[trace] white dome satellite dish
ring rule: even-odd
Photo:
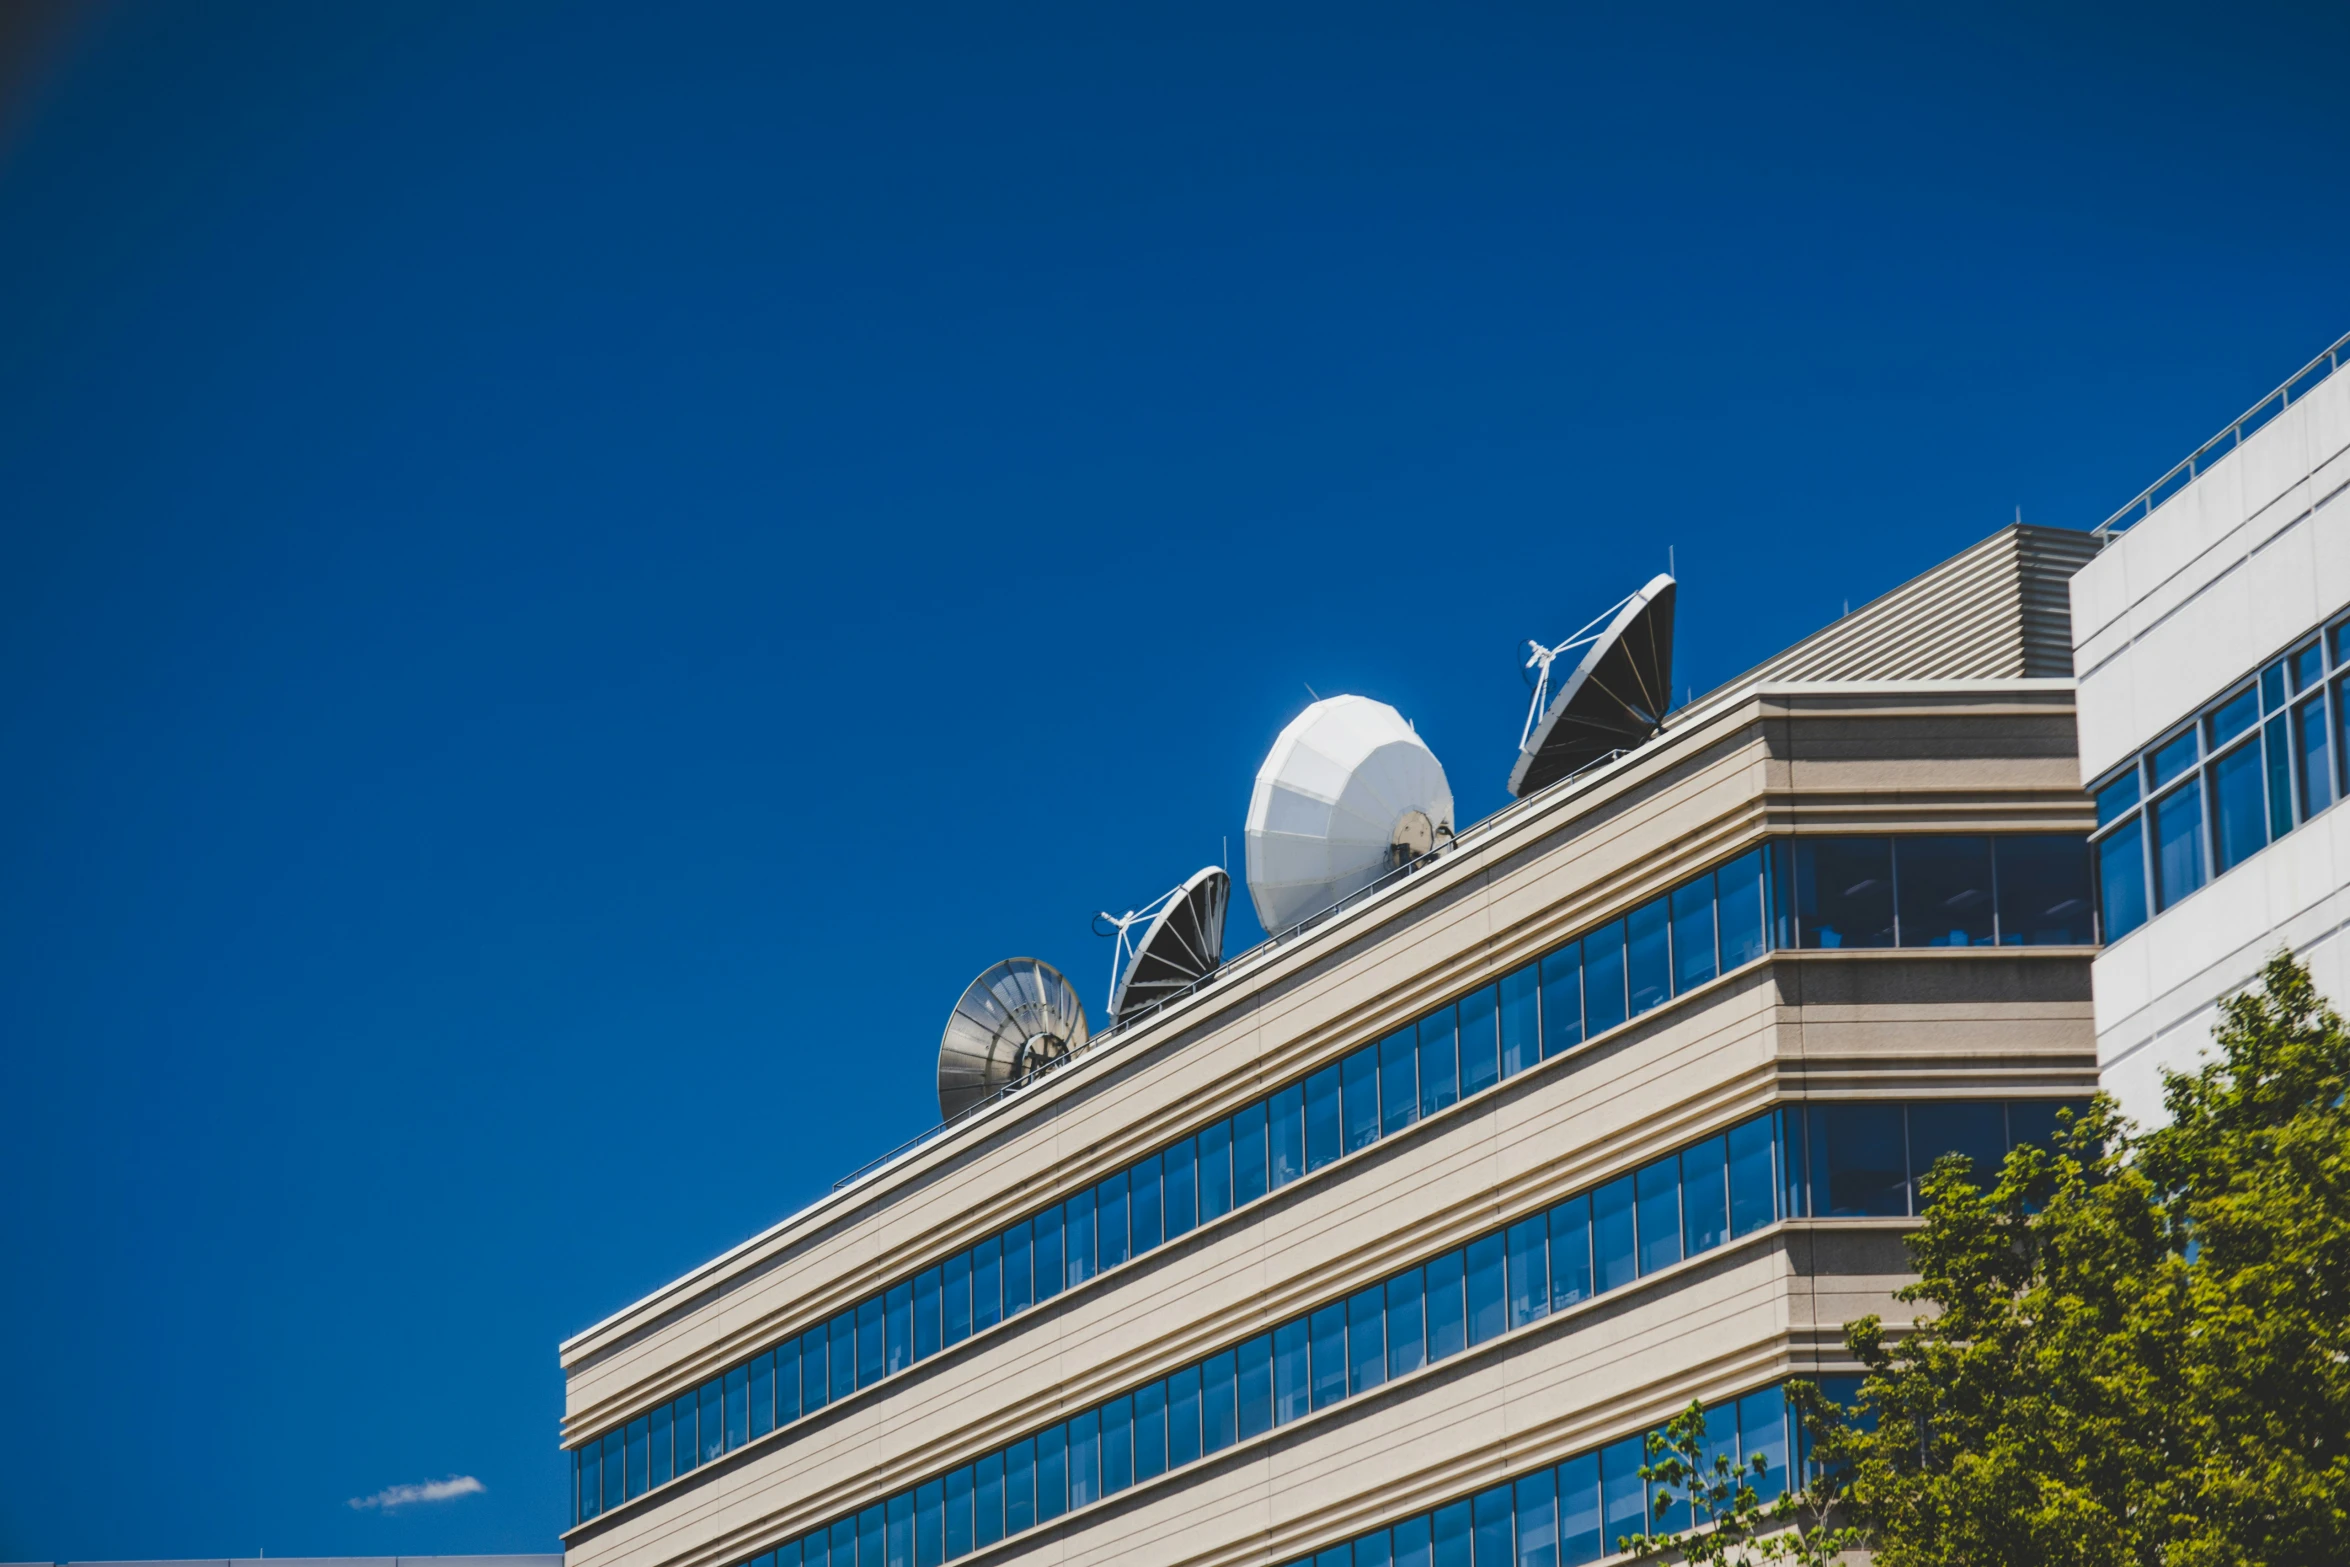
[[[1453,833],[1453,799],[1442,766],[1397,709],[1367,698],[1348,695],[1315,701],[1282,731],[1257,776],[1247,818],[1245,841],[1247,881],[1260,922],[1267,933],[1277,933],[1359,891],[1390,869],[1428,852]]]
[[[938,1093],[942,1119],[950,1120],[987,1100],[996,1091],[1055,1064],[1086,1043],[1089,1033],[1085,1010],[1073,986],[1052,964],[1023,956],[994,964],[971,982],[957,1002],[942,1033],[938,1062]]]

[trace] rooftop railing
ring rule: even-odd
[[[2248,437],[2340,368],[2350,365],[2350,334],[2346,334],[2318,356],[2092,531],[2101,539],[2108,539],[2136,524],[2193,480],[2233,451]]]

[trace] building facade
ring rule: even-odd
[[[1679,712],[1655,741],[1478,822],[1376,893],[1235,958],[1206,983],[561,1346],[574,1490],[569,1567],[933,1567],[946,1561],[1549,1567],[1601,1558],[1640,1523],[1639,1437],[1695,1397],[1709,1406],[1709,1441],[1769,1464],[1768,1490],[1798,1461],[1780,1390],[1787,1378],[1847,1375],[1842,1324],[1894,1306],[1919,1173],[1945,1149],[1992,1161],[2096,1086],[2091,964],[2098,949],[2063,584],[2095,548],[2089,535],[2011,527]]]
[[[2350,376],[2335,373],[2350,355],[2348,338],[2302,370],[2107,525],[2109,545],[2070,582],[2083,776],[2097,803],[2099,880],[2109,943],[2094,965],[2101,1080],[2130,1115],[2147,1124],[2162,1118],[2161,1068],[2188,1068],[2208,1045],[2219,999],[2251,982],[2270,955],[2288,947],[2310,964],[2323,994],[2350,998],[2350,953],[2341,937],[2350,913],[2350,815],[2329,809],[2345,790],[2343,675],[2350,662]]]

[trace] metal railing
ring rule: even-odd
[[[2234,450],[2249,436],[2340,368],[2350,365],[2350,334],[2346,334],[2309,363],[2092,531],[2099,539],[2108,539],[2138,523],[2190,482]]]

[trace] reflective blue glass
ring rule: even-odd
[[[1096,1272],[1094,1193],[1090,1190],[1083,1190],[1071,1195],[1062,1206],[1062,1246],[1065,1278],[1072,1287],[1092,1277]]]
[[[749,1435],[754,1439],[771,1431],[775,1425],[775,1354],[770,1352],[751,1362],[749,1384]]]
[[[601,1440],[601,1482],[602,1504],[607,1511],[624,1501],[624,1449],[623,1432],[614,1429]]]
[[[700,1399],[696,1392],[689,1391],[673,1402],[671,1407],[675,1472],[680,1476],[697,1467],[701,1461],[702,1451],[698,1414]]]
[[[1334,1303],[1311,1312],[1309,1320],[1311,1347],[1312,1407],[1319,1410],[1346,1397],[1346,1315],[1343,1303]]]
[[[2322,680],[2325,666],[2319,642],[2313,641],[2288,656],[2285,662],[2289,669],[2292,691],[2296,696],[2310,690]]]
[[[1152,1382],[1137,1390],[1134,1396],[1134,1431],[1135,1473],[1138,1481],[1153,1478],[1166,1470],[1167,1463],[1166,1385],[1163,1380]]]
[[[2333,771],[2329,759],[2328,731],[2322,699],[2314,699],[2296,708],[2293,719],[2293,748],[2295,780],[2304,819],[2323,810],[2332,802]]]
[[[1393,1551],[1393,1567],[1432,1567],[1431,1515],[1423,1514],[1398,1524],[1390,1531]]]
[[[701,1386],[699,1393],[699,1462],[707,1463],[723,1455],[725,1449],[724,1392],[722,1378],[713,1378]]]
[[[1999,941],[2002,946],[2085,945],[2094,942],[2088,851],[2082,840],[2074,835],[2007,835],[1996,839]]]
[[[2096,791],[2097,826],[2103,827],[2138,805],[2141,798],[2139,770],[2134,766]]]
[[[1627,969],[1632,1015],[1638,1015],[1668,999],[1672,992],[1668,900],[1659,898],[1634,910],[1627,920]]]
[[[1412,1124],[1418,1117],[1418,1095],[1416,1065],[1417,1028],[1408,1026],[1383,1037],[1378,1046],[1382,1132],[1392,1133]]]
[[[1424,1272],[1416,1267],[1391,1277],[1384,1285],[1385,1322],[1383,1331],[1387,1350],[1387,1374],[1391,1379],[1417,1369],[1425,1362],[1424,1293]]]
[[[913,1289],[910,1281],[890,1289],[884,1298],[885,1374],[893,1374],[909,1367],[913,1360],[912,1324],[913,1310]]]
[[[1547,1057],[1564,1051],[1580,1043],[1583,1037],[1582,1000],[1582,955],[1580,943],[1572,943],[1545,956],[1541,961],[1543,1054]]]
[[[1033,1439],[1025,1439],[1004,1449],[1003,1470],[1003,1533],[1008,1536],[1034,1526],[1037,1520],[1035,1479],[1036,1445]],[[986,1513],[982,1507],[980,1518],[983,1544]],[[986,1476],[983,1470],[981,1477],[983,1493]]]
[[[1624,1022],[1627,1016],[1625,997],[1624,928],[1620,920],[1586,934],[1582,939],[1585,1037],[1597,1035]]]
[[[1514,1513],[1516,1538],[1515,1567],[1557,1567],[1557,1521],[1553,1474],[1548,1468],[1518,1479],[1514,1486]]]
[[[1776,1182],[1774,1119],[1766,1113],[1732,1129],[1728,1136],[1730,1208],[1731,1235],[1744,1236],[1775,1221]]]
[[[1547,1252],[1548,1215],[1539,1214],[1511,1225],[1506,1232],[1506,1258],[1509,1325],[1515,1329],[1549,1314],[1549,1270]]]
[[[1066,1426],[1056,1425],[1038,1434],[1035,1440],[1035,1506],[1037,1521],[1042,1523],[1060,1515],[1068,1509]]]
[[[1271,1172],[1270,1186],[1277,1189],[1302,1176],[1306,1168],[1304,1120],[1304,1085],[1294,1083],[1272,1095],[1266,1102],[1268,1126],[1267,1140]]]
[[[1948,1153],[1962,1155],[1971,1162],[1970,1181],[1987,1190],[1998,1178],[2007,1146],[2004,1107],[2000,1102],[1924,1101],[1908,1106],[1908,1149],[1911,1212],[1923,1212],[1922,1180],[1937,1159]]]
[[[1186,1138],[1162,1154],[1162,1180],[1163,1230],[1165,1239],[1171,1241],[1189,1232],[1198,1223],[1196,1139]]]
[[[1563,1462],[1555,1469],[1560,1530],[1560,1551],[1562,1567],[1577,1567],[1599,1560],[1605,1549],[1602,1533],[1598,1453],[1586,1453]]]
[[[1068,1503],[1072,1507],[1082,1507],[1100,1498],[1100,1466],[1099,1409],[1089,1409],[1071,1417],[1065,1424]]]
[[[2213,761],[2208,769],[2212,796],[2213,840],[2218,871],[2226,872],[2266,845],[2268,825],[2260,745],[2256,743],[2240,746]]]
[[[1200,1223],[1220,1217],[1234,1206],[1232,1122],[1222,1120],[1199,1133],[1197,1180]],[[1261,1138],[1258,1147],[1258,1169],[1263,1170]]]
[[[1482,1343],[1503,1331],[1507,1325],[1504,1236],[1497,1231],[1473,1239],[1467,1246],[1465,1275],[1467,1308],[1468,1340],[1471,1345]]]
[[[1537,1063],[1541,1059],[1540,980],[1538,965],[1530,963],[1502,977],[1498,987],[1502,1076],[1511,1076]]]
[[[974,1510],[975,1466],[967,1465],[950,1473],[944,1481],[943,1531],[945,1555],[951,1559],[967,1554],[976,1546]],[[996,1458],[998,1472],[996,1502],[999,1512],[999,1538],[1000,1534],[1000,1458]]]
[[[1554,1206],[1549,1212],[1547,1245],[1550,1307],[1555,1310],[1589,1297],[1593,1292],[1589,1197],[1586,1193]]]
[[[1332,1066],[1310,1075],[1304,1085],[1306,1170],[1317,1170],[1336,1160],[1342,1152],[1342,1124],[1339,1068]]]
[[[1648,1529],[1647,1488],[1637,1472],[1644,1462],[1642,1438],[1629,1437],[1603,1448],[1599,1455],[1603,1496],[1603,1536],[1611,1550],[1618,1538],[1646,1536]]]
[[[674,1478],[672,1438],[672,1405],[664,1405],[650,1415],[648,1450],[648,1486],[658,1486]]]
[[[1460,1091],[1464,1098],[1491,1086],[1499,1079],[1496,992],[1492,987],[1485,987],[1462,997],[1457,1006],[1459,1035]]]
[[[748,1403],[748,1366],[733,1368],[723,1375],[724,1418],[724,1448],[729,1451],[744,1445],[749,1436]]]
[[[2191,784],[2157,800],[2153,807],[2155,846],[2155,876],[2158,910],[2167,908],[2202,885],[2205,879],[2204,827],[2201,791]]]
[[[1670,1155],[1637,1171],[1636,1187],[1641,1274],[1647,1274],[1680,1261],[1682,1254],[1679,1171],[1678,1160]]]
[[[1629,1175],[1596,1189],[1592,1195],[1594,1250],[1598,1289],[1603,1292],[1635,1281],[1639,1272],[1633,1213],[1633,1181]]]
[[[1693,879],[1671,892],[1671,945],[1674,992],[1680,993],[1712,979],[1718,971],[1715,920],[1714,878],[1709,874]]]
[[[1195,1461],[1201,1456],[1200,1367],[1195,1364],[1171,1374],[1167,1379],[1167,1459],[1170,1470]]]
[[[943,1560],[944,1482],[934,1480],[919,1487],[915,1493],[915,1567],[938,1567]]]
[[[2134,819],[2096,843],[2103,940],[2111,944],[2144,923],[2148,914],[2142,817]]]
[[[1128,1259],[1131,1237],[1127,1172],[1121,1171],[1097,1184],[1095,1194],[1097,1249],[1095,1271],[1105,1271],[1123,1264]]]
[[[590,1442],[574,1452],[577,1490],[576,1515],[583,1519],[599,1516],[602,1509],[601,1474],[601,1443]]]
[[[1226,1351],[1206,1358],[1200,1365],[1201,1389],[1200,1395],[1203,1455],[1211,1454],[1231,1445],[1237,1440],[1236,1352]]]
[[[1133,1398],[1129,1395],[1108,1401],[1100,1407],[1101,1484],[1103,1495],[1111,1495],[1134,1484],[1133,1417]]]
[[[1000,1236],[991,1236],[971,1248],[971,1302],[973,1331],[978,1332],[994,1325],[1002,1316],[1002,1269]]]
[[[856,1518],[852,1516],[838,1521],[831,1527],[828,1556],[834,1567],[854,1567],[856,1560]]]
[[[1057,1295],[1065,1287],[1066,1263],[1063,1246],[1066,1231],[1064,1210],[1059,1204],[1032,1218],[1032,1294],[1035,1301],[1040,1303]]]
[[[800,1343],[803,1397],[803,1412],[811,1414],[823,1408],[829,1400],[828,1341],[831,1334],[840,1331],[840,1322],[837,1318],[826,1327],[812,1328],[802,1335]]]
[[[883,1546],[886,1529],[886,1514],[883,1506],[877,1504],[863,1510],[856,1519],[856,1545],[859,1567],[889,1567],[883,1558]]]
[[[1383,1286],[1375,1285],[1351,1296],[1347,1303],[1347,1392],[1351,1396],[1383,1384],[1386,1376],[1385,1313],[1385,1294]]]
[[[1391,1536],[1388,1530],[1382,1529],[1356,1538],[1352,1543],[1349,1567],[1394,1567]]]
[[[969,1251],[963,1251],[950,1256],[943,1265],[941,1295],[942,1337],[947,1345],[959,1343],[970,1336],[972,1328]]]
[[[1903,1116],[1900,1104],[1865,1102],[1828,1102],[1809,1105],[1811,1193],[1810,1212],[1815,1217],[1898,1216],[1907,1213],[1907,1173]]]
[[[2177,778],[2194,765],[2200,755],[2195,728],[2191,727],[2147,754],[2147,762],[2151,787],[2157,789]]]
[[[1895,945],[1891,841],[1883,837],[1799,839],[1794,847],[1794,894],[1801,946],[1808,949],[1874,948]]]
[[[2209,749],[2216,751],[2230,740],[2257,724],[2262,709],[2259,695],[2254,687],[2248,686],[2218,704],[2208,717]],[[2176,773],[2165,773],[2157,778],[2158,785]]]
[[[1262,1334],[1241,1344],[1237,1352],[1236,1376],[1239,1437],[1245,1439],[1272,1428],[1274,1422],[1273,1361],[1273,1338],[1271,1334]]]
[[[1681,1151],[1680,1171],[1684,1250],[1691,1255],[1718,1246],[1729,1238],[1729,1220],[1726,1139],[1713,1138]]]
[[[1512,1489],[1505,1484],[1477,1494],[1473,1500],[1473,1559],[1476,1567],[1511,1567],[1513,1544],[1512,1517]]]
[[[1310,1338],[1308,1320],[1300,1317],[1279,1325],[1273,1333],[1275,1418],[1278,1424],[1285,1424],[1309,1412],[1311,1407]]]
[[[1472,1551],[1470,1528],[1470,1503],[1465,1499],[1434,1511],[1431,1522],[1433,1560],[1436,1567],[1471,1567]]]
[[[1895,840],[1896,876],[1899,894],[1899,943],[1905,946],[1956,947],[1992,944],[1995,932],[1991,841],[1984,836],[1934,835]]]
[[[1349,1154],[1367,1146],[1380,1135],[1380,1105],[1378,1052],[1376,1046],[1367,1046],[1346,1056],[1340,1064],[1344,1149]]]
[[[2287,716],[2281,713],[2267,722],[2262,743],[2267,783],[2268,813],[2268,835],[2272,840],[2291,831],[2295,823],[2293,800],[2294,758],[2287,740]]]
[[[1787,1422],[1783,1388],[1775,1385],[1741,1397],[1736,1405],[1741,1467],[1762,1502],[1771,1503],[1788,1488]],[[1753,1460],[1759,1455],[1767,1464],[1760,1476],[1753,1474]]]
[[[1004,1313],[1008,1317],[1026,1309],[1032,1303],[1035,1266],[1031,1225],[1027,1220],[1006,1229],[1002,1237]]]
[[[1428,1349],[1427,1358],[1434,1363],[1467,1347],[1464,1286],[1465,1252],[1456,1249],[1428,1262],[1425,1272],[1425,1310]]]
[[[1763,852],[1757,849],[1722,866],[1716,876],[1721,968],[1726,971],[1761,957],[1767,949],[1763,894]]]
[[[918,1275],[914,1282],[912,1313],[915,1357],[919,1361],[937,1353],[943,1346],[941,1315],[942,1267],[933,1267]]]
[[[1232,1119],[1233,1204],[1237,1206],[1260,1198],[1267,1193],[1270,1155],[1266,1101],[1259,1100],[1236,1112]]]
[[[912,1493],[902,1493],[888,1499],[885,1505],[885,1553],[886,1567],[914,1567],[914,1497]]]
[[[1423,1118],[1455,1102],[1459,1096],[1456,1024],[1457,1011],[1448,1005],[1421,1019],[1418,1025],[1418,1063],[1419,1113]]]

